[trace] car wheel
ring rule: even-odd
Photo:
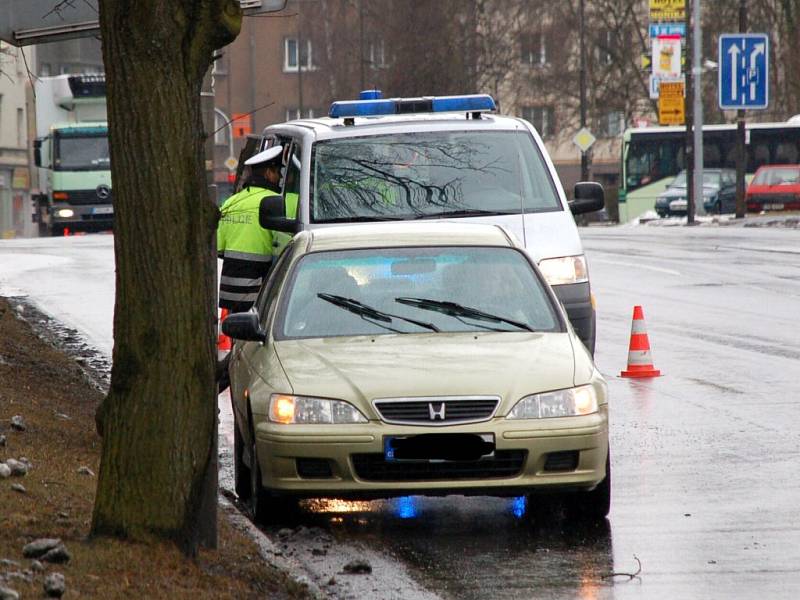
[[[250,491],[248,500],[251,516],[254,522],[258,524],[263,524],[268,521],[269,507],[269,497],[263,486],[260,466],[257,457],[256,450],[255,435],[253,435],[250,447],[251,467],[249,470]]]
[[[611,477],[610,452],[606,461],[606,476],[593,491],[571,494],[564,498],[565,515],[570,519],[588,521],[594,521],[605,519],[608,515],[610,510],[611,490]]]
[[[251,474],[250,469],[245,465],[243,460],[244,448],[244,442],[238,426],[235,422],[234,424],[234,462],[235,492],[241,501],[248,501],[251,495],[251,484],[250,480]]]
[[[258,460],[255,439],[253,434],[250,447],[252,460],[252,465],[249,470],[250,478],[250,494],[248,501],[251,517],[256,524],[273,524],[287,520],[296,513],[298,505],[296,499],[272,496],[263,484],[260,465]]]

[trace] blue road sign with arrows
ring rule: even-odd
[[[749,109],[765,109],[768,105],[769,40],[766,34],[722,34],[719,39],[719,106],[724,110]]]

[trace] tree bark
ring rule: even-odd
[[[215,233],[218,211],[209,198],[205,179],[200,91],[203,77],[210,64],[213,50],[235,39],[241,25],[241,10],[236,0],[100,0],[100,22],[107,81],[110,145],[115,212],[116,289],[113,364],[110,390],[97,416],[104,439],[91,533],[136,539],[165,538],[173,540],[190,556],[198,551],[200,525],[205,519],[216,518],[215,503],[203,510],[203,483],[213,459],[216,432],[215,339],[216,308],[214,304],[216,280]]]

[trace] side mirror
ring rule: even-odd
[[[603,209],[605,205],[604,192],[602,185],[595,182],[577,182],[574,188],[574,200],[569,202],[569,207],[573,215],[578,215]]]
[[[259,222],[262,228],[294,235],[300,231],[300,225],[297,220],[287,218],[284,197],[279,195],[272,195],[270,196],[265,196],[261,201],[259,208]]]
[[[251,311],[243,313],[235,313],[228,316],[222,323],[221,329],[224,334],[234,339],[248,341],[254,341],[263,342],[266,338],[266,333],[259,323],[259,319],[256,313]]]

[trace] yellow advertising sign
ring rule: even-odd
[[[650,21],[653,22],[685,21],[685,0],[649,0]]]
[[[659,125],[684,125],[685,121],[684,90],[684,81],[673,81],[671,82],[663,81],[660,83],[659,106]]]

